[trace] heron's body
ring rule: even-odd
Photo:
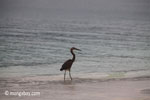
[[[74,60],[70,59],[68,60],[63,64],[61,69],[60,70],[60,71],[65,70],[70,70],[73,63],[73,61]]]
[[[72,65],[75,60],[76,57],[73,51],[74,50],[81,50],[74,47],[73,46],[70,50],[70,51],[73,56],[73,58],[66,61],[62,66],[60,70],[61,71],[65,70],[64,77],[64,79],[65,81],[66,71],[69,71],[69,75],[72,81],[71,73],[70,73]]]

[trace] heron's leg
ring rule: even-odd
[[[64,77],[64,81],[65,81],[66,71],[65,69]]]
[[[72,80],[71,73],[69,69],[69,75],[71,80]]]

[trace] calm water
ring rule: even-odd
[[[0,76],[13,76],[36,75],[50,75],[63,74],[59,70],[62,64],[68,59],[73,58],[69,51],[70,48],[74,46],[81,49],[81,52],[75,52],[77,56],[76,62],[73,64],[72,71],[74,73],[98,73],[121,72],[139,71],[150,70],[150,4],[150,0],[82,0],[29,0],[1,0],[0,3],[0,71]]]

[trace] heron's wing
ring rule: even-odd
[[[72,65],[73,61],[70,59],[68,60],[63,64],[61,69],[63,70],[66,69],[70,69]]]

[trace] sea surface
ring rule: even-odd
[[[80,49],[83,51],[75,51],[76,56],[76,60],[73,65],[71,72],[74,74],[81,74],[86,75],[89,73],[106,73],[120,73],[135,72],[150,73],[150,0],[1,0],[0,3],[0,77],[27,76],[61,75],[64,73],[59,70],[66,60],[72,58],[70,51],[70,47],[75,47]]]

